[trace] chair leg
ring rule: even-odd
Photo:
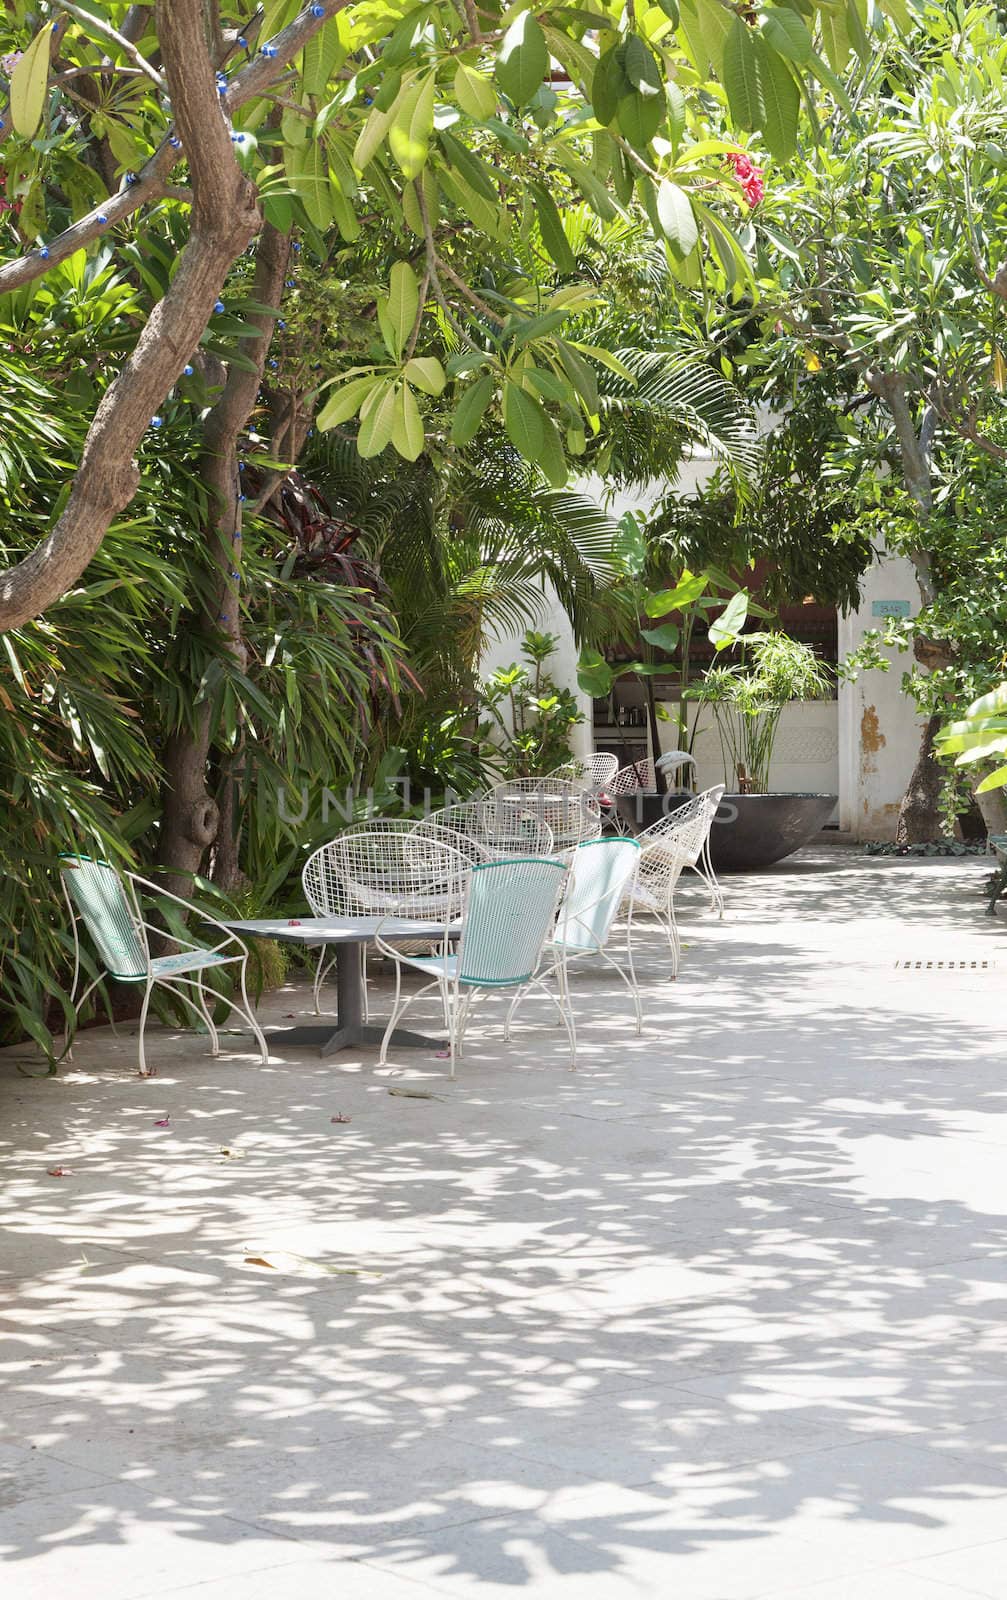
[[[636,1030],[638,1035],[642,1034],[643,1024],[639,985],[635,971],[632,943],[632,918],[627,922],[626,939],[626,951],[631,989],[634,1001],[636,1016]]]
[[[668,906],[669,916],[669,929],[672,949],[673,969],[673,976],[677,978],[680,966],[681,952],[681,939],[675,915],[673,895],[669,900]]]
[[[147,1070],[144,1043],[144,1033],[153,986],[152,981],[148,980],[142,1005],[139,1021],[138,1062],[139,1076],[144,1077],[149,1075]]]
[[[320,1016],[320,990],[324,979],[335,963],[335,957],[328,954],[323,946],[319,955],[319,959],[315,977],[313,993],[314,1013]]]
[[[360,946],[361,970],[361,990],[363,998],[363,1020],[366,1025],[370,1022],[370,1014],[367,978],[368,974],[368,958],[367,945],[364,941]]]
[[[401,965],[399,961],[395,961],[395,990],[392,1008],[387,1026],[381,1043],[379,1054],[379,1067],[385,1065],[389,1043],[402,1009],[401,1004]]]
[[[475,988],[466,992],[464,1000],[459,999],[455,1008],[455,1026],[452,1032],[451,1078],[455,1076],[456,1061],[462,1059],[464,1050],[464,1037],[468,1024],[472,1006],[478,992]]]
[[[570,994],[565,960],[560,960],[555,969],[560,998],[560,1009],[563,1023],[566,1029],[571,1051],[571,1071],[577,1071],[577,1045],[575,1021]]]
[[[194,982],[198,1008],[207,1026],[211,1044],[211,1057],[218,1057],[220,1053],[219,1038],[210,1010],[207,1004],[202,981],[197,977]]]
[[[242,1008],[245,1019],[248,1021],[251,1031],[260,1051],[261,1063],[264,1067],[269,1062],[269,1050],[267,1042],[250,1004],[247,992],[247,957],[240,962],[240,984],[242,999]]]

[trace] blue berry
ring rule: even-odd
[[[163,419],[160,415],[156,415],[151,418],[151,426],[156,429],[160,428],[163,424]]]
[[[50,253],[48,247],[43,245],[38,252],[41,259],[45,260],[49,259]]]
[[[245,134],[242,132],[232,132],[231,137],[231,142],[237,145],[244,142],[245,138]]]
[[[302,246],[299,241],[295,241],[292,245],[292,249],[294,253],[300,253]]]
[[[172,148],[177,149],[181,149],[181,140],[177,135],[173,134],[169,136],[169,143]]]
[[[311,15],[316,18],[320,18],[324,16],[324,7],[319,4],[313,4],[310,8]]]
[[[246,36],[238,36],[237,43],[240,48],[247,49],[248,42]]]
[[[219,299],[214,303],[214,309],[215,313],[223,313],[225,310],[225,303]]]
[[[268,363],[271,370],[278,370],[278,362],[275,358],[271,358]]]
[[[278,319],[277,324],[278,329],[282,331],[286,329],[287,324],[285,320],[281,318],[282,319]]]
[[[239,472],[243,472],[246,468],[246,464],[243,460],[239,462],[239,466],[238,468]]]
[[[194,368],[191,364],[187,364],[183,370],[183,375],[187,376],[192,376],[194,372]]]
[[[128,187],[134,185],[139,181],[135,172],[127,172],[125,175],[125,181]]]
[[[263,46],[261,52],[262,56],[268,59],[272,59],[276,57],[278,53],[276,47],[268,44]]]
[[[5,120],[0,116],[0,132],[4,129],[6,125]]]
[[[247,496],[243,494],[239,494],[238,499],[239,503],[243,503],[247,501]],[[235,537],[239,537],[241,536],[236,534]]]
[[[98,214],[96,221],[100,225],[106,225],[108,221],[107,215],[103,214]]]
[[[291,288],[296,286],[296,280],[290,279],[285,281],[285,287]]]

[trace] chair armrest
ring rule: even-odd
[[[160,899],[166,900],[182,908],[191,916],[195,916],[217,930],[224,936],[213,948],[214,952],[224,949],[230,944],[247,956],[248,948],[244,941],[224,924],[199,906],[165,889],[156,883],[136,873],[127,871],[126,875],[132,885],[140,885],[149,890]],[[191,949],[205,948],[172,934],[168,929],[168,935],[177,943]],[[144,921],[144,926],[161,937],[165,937],[166,929],[153,927]]]

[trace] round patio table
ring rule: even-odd
[[[460,932],[460,923],[444,927],[429,922],[363,915],[359,916],[225,921],[223,925],[242,937],[267,939],[307,947],[333,946],[336,954],[336,983],[337,1013],[335,1029],[329,1022],[266,1031],[267,1044],[314,1047],[322,1058],[336,1051],[360,1045],[380,1045],[385,1030],[383,1026],[364,1023],[364,980],[360,947],[371,940],[380,926],[383,940],[393,943],[430,938],[431,943]],[[446,1049],[446,1041],[404,1028],[394,1029],[389,1043],[402,1048]]]

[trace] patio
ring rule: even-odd
[[[398,1600],[526,1592],[537,1600],[917,1599],[1007,1595],[1006,1097],[1001,973],[1003,931],[976,894],[988,862],[872,860],[841,848],[801,854],[762,876],[728,880],[725,922],[701,915],[702,889],[683,890],[685,954],[678,984],[667,983],[667,948],[656,936],[639,961],[647,1026],[638,1040],[614,974],[575,976],[581,1071],[570,1075],[562,1036],[530,1002],[507,1050],[489,1007],[479,1013],[455,1084],[441,1061],[411,1053],[378,1075],[350,1053],[328,1063],[296,1051],[262,1069],[250,1054],[210,1060],[200,1040],[150,1030],[151,1080],[135,1077],[135,1037],[90,1032],[56,1081],[27,1081],[16,1071],[17,1049],[0,1060],[7,1278],[0,1279],[2,1404],[0,1546],[5,1600],[127,1600],[192,1593],[202,1600]],[[276,1025],[307,1003],[303,987],[272,997],[263,1014]]]

